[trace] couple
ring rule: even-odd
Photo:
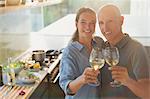
[[[143,46],[138,42],[132,39],[129,35],[122,32],[123,17],[122,17],[119,9],[114,5],[109,4],[104,6],[99,10],[98,15],[98,21],[101,31],[107,40],[110,45],[118,48],[120,54],[119,65],[112,67],[111,72],[108,68],[107,64],[100,70],[93,70],[90,65],[89,60],[90,53],[93,47],[91,42],[93,41],[93,35],[95,31],[96,17],[96,13],[92,9],[88,8],[83,8],[79,9],[78,14],[77,12],[75,23],[76,21],[76,26],[77,30],[76,30],[71,42],[65,49],[63,53],[63,56],[61,60],[60,71],[60,76],[59,83],[61,87],[64,91],[66,95],[65,99],[86,99],[109,98],[146,98],[150,98],[148,95],[150,90],[149,69],[148,57]],[[111,77],[112,77],[123,84],[117,88],[113,88],[108,84],[112,81]],[[91,86],[87,83],[95,83],[97,80],[97,78],[102,80],[100,86],[96,87],[95,86]],[[96,41],[98,45],[98,43],[100,42]]]

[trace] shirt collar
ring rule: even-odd
[[[87,48],[86,47],[77,41],[73,41],[75,42],[72,42],[73,46],[76,47],[80,52],[83,48]],[[94,46],[94,43],[96,43],[92,40],[91,44],[92,42],[92,46]]]
[[[84,45],[83,45],[77,41],[73,41],[75,42],[72,42],[73,46],[79,50],[80,52],[84,47]]]
[[[131,39],[129,35],[125,33],[123,38],[115,45],[117,48],[121,48],[127,44],[130,39]],[[107,41],[106,40],[105,45],[106,47],[110,46],[109,42]]]
[[[125,33],[123,38],[115,45],[116,47],[121,48],[125,46],[131,38],[130,37],[129,35]]]

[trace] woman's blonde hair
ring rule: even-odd
[[[96,17],[96,14],[94,10],[90,8],[86,7],[83,7],[79,9],[76,16],[75,22],[77,23],[81,14],[85,12],[87,12],[95,14]],[[79,41],[79,35],[78,28],[77,28],[72,37],[71,41],[75,42],[73,41]]]

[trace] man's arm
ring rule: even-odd
[[[120,81],[123,85],[128,87],[134,94],[142,98],[142,99],[146,99],[150,98],[150,94],[149,96],[150,90],[150,79],[145,79],[147,78],[143,79],[138,79],[137,81],[132,79],[132,78],[129,77],[128,73],[127,68],[120,66],[112,66],[111,71],[112,69],[112,78],[118,81]]]
[[[134,79],[130,79],[126,82],[126,86],[136,95],[142,98],[143,99],[149,99],[150,97],[150,93],[149,95],[150,91],[150,80],[148,79],[139,79],[138,81],[132,80]]]

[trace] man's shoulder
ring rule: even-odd
[[[129,40],[130,47],[131,46],[133,46],[135,48],[143,48],[144,46],[142,43],[137,40],[132,38],[132,39]]]

